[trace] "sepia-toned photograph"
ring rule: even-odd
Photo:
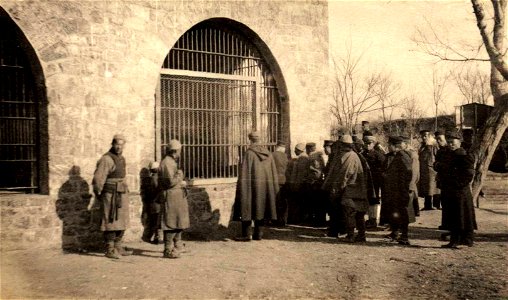
[[[508,299],[508,0],[13,0],[0,0],[0,299],[434,299]]]

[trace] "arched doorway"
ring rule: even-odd
[[[238,176],[238,166],[248,145],[248,133],[254,130],[261,132],[262,142],[272,150],[278,140],[286,140],[289,134],[283,130],[284,121],[287,117],[287,110],[283,104],[278,81],[274,70],[274,60],[269,61],[264,57],[259,45],[263,43],[243,25],[222,19],[212,19],[197,24],[180,37],[165,59],[161,69],[158,107],[156,115],[161,154],[171,139],[179,139],[185,147],[182,153],[181,165],[190,179],[234,178]]]
[[[0,8],[0,68],[0,171],[0,191],[19,191],[31,193],[48,193],[47,104],[41,67],[33,49],[19,28],[4,10]]]

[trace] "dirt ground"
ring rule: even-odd
[[[127,244],[135,250],[135,255],[115,260],[105,258],[102,253],[64,253],[60,250],[9,251],[1,254],[1,299],[60,298],[187,299],[392,299],[508,299],[508,270],[507,266],[508,244],[508,199],[496,198],[483,200],[481,208],[476,210],[479,226],[474,247],[463,247],[458,250],[442,249],[438,230],[440,210],[424,211],[410,229],[411,246],[402,246],[382,240],[387,231],[369,232],[366,244],[349,244],[324,236],[325,229],[292,226],[268,229],[264,241],[236,242],[227,238],[208,241],[186,240],[188,252],[179,259],[162,259],[162,246],[139,242]]]

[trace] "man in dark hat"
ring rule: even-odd
[[[418,191],[417,187],[419,180],[419,171],[420,171],[418,154],[411,145],[411,141],[410,137],[403,135],[402,137],[401,135],[402,141],[401,147],[402,145],[403,150],[407,152],[411,158],[412,164],[412,176],[409,189],[410,189],[410,195],[411,201],[415,216],[419,216],[420,212],[419,207],[418,195]]]
[[[303,215],[304,203],[307,193],[305,181],[310,171],[309,162],[309,158],[306,152],[305,143],[299,143],[295,146],[294,151],[296,157],[292,160],[288,169],[289,178],[287,178],[290,192],[290,196],[288,200],[288,222],[292,224],[300,224],[303,220]]]
[[[450,169],[450,165],[453,153],[448,146],[444,132],[438,131],[435,134],[436,140],[439,148],[436,154],[436,158],[434,164],[434,170],[437,172],[436,177],[436,185],[440,192],[440,202],[442,210],[441,213],[441,224],[439,227],[440,230],[449,230],[448,220],[449,210],[448,205],[451,194],[450,193],[451,182]],[[440,240],[446,240],[446,236],[450,235],[446,232],[441,234]]]
[[[242,221],[242,230],[241,236],[234,239],[240,241],[261,240],[263,235],[263,228],[265,220],[271,220],[273,221],[277,219],[276,208],[276,202],[277,194],[279,189],[277,169],[272,155],[268,149],[260,144],[260,134],[257,132],[253,132],[248,136],[251,143],[245,154],[240,168],[240,172],[238,178],[234,210],[234,219]],[[250,235],[252,222],[254,220],[254,232],[252,236]]]
[[[384,164],[385,160],[385,154],[380,150],[376,148],[377,139],[371,135],[363,135],[364,148],[365,148],[363,153],[366,160],[370,168],[374,188],[375,198],[369,199],[369,204],[368,219],[366,222],[366,227],[369,229],[376,229],[377,227],[379,218],[381,201],[381,188],[383,169]]]
[[[368,121],[362,121],[361,123],[363,136],[367,135],[371,135],[372,137],[372,133],[370,129],[370,122]]]
[[[111,149],[99,159],[92,182],[95,198],[99,200],[103,214],[101,224],[101,229],[104,233],[104,238],[106,245],[106,257],[114,259],[119,259],[121,255],[129,255],[133,253],[125,249],[122,245],[122,240],[124,233],[128,226],[129,222],[129,200],[127,196],[128,188],[125,181],[126,173],[126,164],[125,159],[122,154],[126,141],[125,136],[121,134],[117,134],[113,137]]]
[[[286,153],[286,145],[283,141],[279,141],[276,146],[275,150],[272,154],[275,164],[277,171],[278,177],[279,191],[277,195],[277,210],[278,224],[281,226],[285,226],[287,222],[288,214],[288,201],[287,196],[286,175],[288,164],[288,157]]]
[[[403,150],[401,145],[404,141],[398,136],[391,136],[388,140],[390,152],[383,178],[383,205],[388,212],[391,233],[386,237],[403,245],[409,245],[408,234],[408,225],[415,221],[414,214],[411,203],[409,189],[412,176],[412,166],[411,159],[408,153]],[[400,229],[400,237],[398,235]]]
[[[437,152],[438,148],[436,144],[434,139],[428,130],[421,130],[420,134],[422,141],[418,153],[420,165],[420,178],[418,186],[418,190],[419,196],[424,198],[424,208],[421,210],[434,210],[433,206],[437,206],[439,204],[433,202],[433,196],[437,194],[436,181],[436,173],[433,168],[433,165],[435,161],[435,156]]]
[[[182,241],[182,234],[185,229],[189,228],[190,224],[188,204],[184,189],[186,183],[184,180],[184,174],[182,170],[178,168],[178,161],[180,157],[182,149],[182,145],[178,140],[174,139],[169,142],[166,155],[160,164],[158,175],[158,186],[161,191],[158,198],[161,203],[161,226],[164,236],[164,247],[163,258],[179,258],[181,254],[185,251],[184,245]]]
[[[365,175],[362,166],[361,160],[353,149],[354,147],[351,135],[344,135],[341,140],[342,150],[333,163],[330,169],[328,178],[325,181],[322,188],[327,191],[329,191],[332,198],[336,205],[342,208],[345,218],[345,225],[347,236],[346,234],[345,242],[366,242],[364,217],[368,207],[367,192]],[[358,232],[356,238],[354,235],[355,226]]]
[[[474,160],[461,146],[461,138],[459,134],[455,133],[450,133],[447,137],[448,144],[452,153],[451,161],[449,165],[450,187],[450,195],[448,199],[448,211],[449,213],[447,222],[450,230],[450,242],[442,247],[457,249],[459,244],[464,244],[468,246],[473,246],[473,234],[475,229],[477,229],[475,217],[474,207],[470,184],[474,176]]]
[[[316,143],[311,142],[306,144],[306,151],[309,158],[309,171],[305,181],[307,193],[304,205],[307,215],[304,219],[311,224],[315,226],[324,226],[326,222],[326,206],[324,193],[321,189],[322,184],[323,184],[325,164],[322,152],[316,150]]]

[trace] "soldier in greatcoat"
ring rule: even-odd
[[[418,152],[412,147],[411,143],[411,139],[407,136],[401,136],[402,140],[402,145],[403,150],[407,152],[411,158],[412,166],[412,176],[409,189],[410,189],[410,196],[412,203],[415,217],[420,215],[419,203],[418,198],[418,187],[420,171]]]
[[[101,229],[104,233],[104,238],[106,245],[106,257],[114,259],[120,258],[120,255],[129,255],[133,253],[122,246],[122,239],[125,231],[129,224],[129,200],[127,196],[128,191],[128,187],[125,181],[126,173],[126,161],[122,154],[126,141],[125,137],[121,134],[117,134],[113,137],[111,149],[98,160],[92,183],[95,197],[99,202],[102,212]],[[93,203],[88,206],[93,206]]]
[[[169,143],[166,155],[160,164],[158,175],[158,184],[160,192],[157,200],[161,205],[161,226],[164,236],[164,247],[163,258],[178,258],[184,251],[184,245],[182,241],[182,232],[190,226],[188,203],[184,189],[186,185],[183,172],[178,166],[178,161],[181,155],[182,145],[178,140],[173,139]]]
[[[396,241],[400,244],[405,245],[409,245],[408,234],[408,227],[409,223],[415,222],[414,210],[412,206],[412,202],[410,198],[410,184],[412,176],[412,164],[411,159],[408,153],[402,150],[402,139],[397,136],[391,136],[389,139],[390,158],[383,177],[383,205],[387,204],[387,211],[389,215],[389,220],[391,232],[387,237],[391,240]],[[397,235],[400,230],[400,236]]]
[[[418,187],[419,196],[424,198],[424,208],[421,210],[433,210],[434,207],[439,208],[440,206],[438,202],[439,196],[433,199],[433,196],[438,194],[436,183],[436,173],[433,166],[438,148],[428,130],[422,130],[420,133],[422,141],[418,153],[420,168],[420,177]]]
[[[158,187],[158,177],[159,161],[153,161],[149,165],[148,172],[149,173],[142,177],[140,192],[143,204],[141,218],[144,228],[142,236],[142,240],[149,243],[158,244],[162,237],[159,232],[160,230],[160,212],[161,208],[159,203],[156,201],[159,192]]]
[[[340,162],[335,164],[330,171],[328,179],[324,188],[330,189],[333,201],[337,201],[344,211],[346,232],[345,242],[363,242],[366,240],[364,215],[368,209],[368,205],[366,184],[366,180],[361,161],[357,153],[353,149],[353,140],[350,135],[344,134],[341,140],[342,146],[342,150],[340,154],[337,158]],[[354,235],[355,226],[358,232],[356,238]]]
[[[310,165],[309,158],[305,150],[305,144],[299,142],[295,147],[294,152],[296,156],[291,165],[290,171],[289,182],[290,197],[288,203],[288,223],[293,224],[298,224],[302,222],[304,218],[304,203],[307,193],[307,186],[305,181],[307,178],[310,171]]]
[[[260,134],[257,132],[253,132],[248,135],[251,144],[245,153],[240,169],[237,185],[236,196],[234,208],[234,219],[242,221],[242,230],[241,236],[234,239],[240,241],[261,240],[263,235],[263,228],[265,220],[277,220],[276,207],[276,199],[279,188],[277,169],[272,155],[268,149],[260,144]],[[252,237],[250,233],[253,220],[254,222],[254,232]]]
[[[375,137],[371,135],[365,135],[364,133],[363,139],[364,145],[364,149],[363,154],[370,168],[372,177],[373,184],[375,195],[375,197],[369,199],[369,204],[368,219],[365,226],[369,229],[377,228],[379,218],[381,202],[381,191],[383,168],[384,163],[386,158],[384,153],[380,150],[375,148],[377,141]]]
[[[450,196],[451,179],[450,172],[450,165],[453,155],[453,153],[447,143],[445,135],[443,132],[436,132],[435,135],[437,143],[439,148],[436,154],[436,158],[434,164],[434,169],[436,172],[436,186],[440,189],[441,211],[441,224],[439,227],[440,230],[448,231],[449,229],[448,221],[449,209],[448,205]],[[441,240],[445,240],[450,233],[446,232],[441,234]]]
[[[449,183],[448,212],[447,221],[450,231],[450,242],[442,247],[456,249],[459,244],[464,244],[468,246],[473,246],[473,238],[474,230],[477,229],[474,207],[470,184],[474,176],[474,158],[465,151],[461,146],[461,138],[457,133],[453,133],[446,137],[452,154],[449,166],[449,174],[450,178]]]
[[[286,182],[286,175],[288,167],[288,157],[286,153],[286,145],[283,141],[279,141],[276,146],[275,150],[272,154],[276,166],[278,177],[279,191],[277,195],[277,211],[278,223],[280,226],[284,226],[287,224],[288,216],[288,190]]]
[[[306,144],[306,152],[309,158],[309,171],[305,182],[308,192],[305,199],[305,203],[307,219],[312,225],[319,226],[325,225],[326,219],[326,198],[321,188],[323,183],[325,162],[321,151],[317,151],[315,143],[311,142]]]

